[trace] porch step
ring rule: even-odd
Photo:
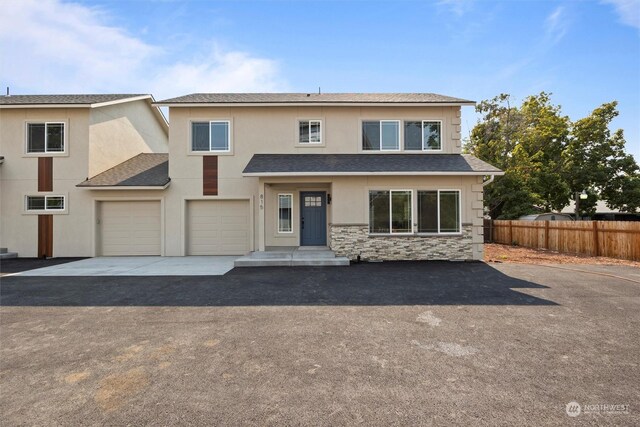
[[[16,258],[18,257],[18,253],[12,252],[8,252],[7,248],[0,248],[0,259],[9,259]]]
[[[348,266],[350,263],[348,258],[344,257],[336,257],[334,252],[328,249],[316,250],[306,248],[302,249],[293,248],[284,250],[274,250],[253,252],[246,256],[235,260],[234,267],[251,267],[274,266]]]

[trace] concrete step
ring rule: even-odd
[[[290,249],[262,251],[253,252],[246,256],[236,259],[234,263],[234,267],[250,267],[273,266],[348,266],[350,263],[348,258],[344,257],[336,257],[334,252],[328,249],[322,249],[318,248],[301,250],[294,249]]]
[[[18,257],[18,253],[12,252],[0,252],[0,260],[5,259],[9,259],[16,258]]]

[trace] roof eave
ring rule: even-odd
[[[152,103],[156,107],[183,107],[187,108],[200,107],[291,107],[314,106],[337,107],[362,107],[366,106],[383,107],[431,107],[438,106],[442,107],[465,106],[475,106],[476,102],[472,101],[450,102],[350,102],[268,102],[262,103],[250,102],[246,103],[238,102],[231,103],[197,102],[161,102]]]
[[[115,190],[120,191],[127,190],[129,191],[134,190],[138,191],[142,190],[146,190],[157,191],[166,189],[170,185],[171,181],[162,186],[129,186],[119,185],[112,186],[100,186],[84,185],[80,184],[76,185],[76,187],[89,190],[108,190],[112,191]]]
[[[499,176],[504,175],[504,171],[383,171],[360,171],[356,172],[243,172],[242,176],[249,177],[285,177],[308,176],[369,176],[373,175],[382,176],[443,176],[481,176],[492,175]]]

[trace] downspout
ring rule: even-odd
[[[492,174],[488,180],[482,183],[483,188],[487,185],[493,182],[495,178],[495,175]]]

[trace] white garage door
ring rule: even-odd
[[[187,255],[243,255],[250,250],[250,206],[248,201],[227,201],[218,200],[214,201],[189,201],[187,207]]]
[[[106,256],[161,255],[161,216],[160,201],[105,201],[100,203],[99,229],[100,255]]]

